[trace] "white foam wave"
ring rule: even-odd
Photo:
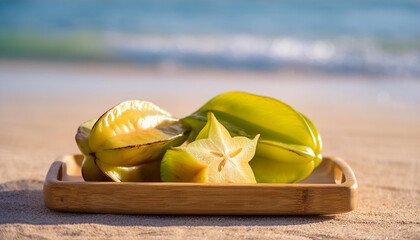
[[[284,37],[261,37],[246,35],[203,36],[195,35],[170,35],[166,36],[146,35],[132,35],[111,33],[107,37],[107,42],[113,51],[123,57],[131,60],[150,63],[172,62],[181,65],[198,65],[227,68],[279,69],[284,68],[313,69],[327,71],[375,73],[415,75],[420,75],[420,49],[416,48],[409,51],[388,51],[380,46],[379,42],[371,39],[358,39],[345,37],[330,39],[303,39]]]

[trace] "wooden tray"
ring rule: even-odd
[[[76,212],[111,213],[150,214],[187,214],[254,215],[310,215],[343,213],[355,209],[357,201],[357,183],[353,171],[343,160],[333,157],[325,157],[322,164],[307,178],[303,182],[292,184],[210,184],[188,183],[165,183],[161,182],[145,183],[85,182],[81,176],[81,163],[83,159],[81,155],[65,155],[58,158],[51,166],[46,177],[43,188],[45,205],[52,210]]]

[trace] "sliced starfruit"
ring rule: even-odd
[[[223,183],[255,183],[256,181],[252,170],[249,163],[254,155],[259,135],[256,135],[252,140],[245,137],[239,136],[232,138],[227,130],[220,124],[212,113],[208,111],[207,115],[208,120],[206,124],[194,141],[188,144],[173,148],[167,151],[163,158],[161,165],[161,177],[162,181],[173,182],[200,182]]]
[[[87,155],[92,156],[95,164],[101,172],[114,181],[121,182],[146,181],[159,181],[160,177],[160,173],[159,168],[161,159],[167,148],[180,144],[186,140],[186,131],[176,118],[172,117],[169,113],[149,102],[136,100],[121,103],[108,111],[97,120],[88,134],[87,144],[89,153]]]
[[[297,182],[307,177],[322,160],[321,152],[322,148],[321,139],[318,132],[313,124],[309,119],[286,104],[278,100],[268,97],[260,96],[243,92],[227,92],[214,97],[198,110],[186,118],[181,119],[181,122],[192,129],[191,133],[188,140],[190,141],[195,138],[207,122],[207,112],[211,111],[224,126],[225,126],[232,136],[245,136],[249,138],[261,133],[255,155],[250,164],[254,172],[257,182],[272,183],[290,183]]]

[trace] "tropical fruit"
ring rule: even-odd
[[[150,102],[135,100],[123,102],[109,110],[96,121],[92,120],[81,125],[76,136],[76,140],[81,151],[86,157],[85,162],[82,167],[82,171],[83,175],[86,180],[92,179],[98,175],[95,167],[108,178],[118,182],[125,181],[160,181],[160,175],[159,167],[162,156],[169,147],[179,145],[186,140],[186,130],[178,120],[162,109]]]
[[[85,180],[92,181],[159,181],[161,176],[164,181],[205,182],[252,182],[254,176],[257,182],[266,183],[290,183],[297,182],[307,177],[322,161],[322,141],[319,133],[312,122],[305,116],[279,100],[243,92],[228,92],[216,96],[191,115],[179,120],[157,106],[145,101],[126,101],[108,111],[99,118],[85,122],[80,126],[76,135],[76,141],[81,151],[85,156],[82,167],[82,173]],[[182,144],[186,140],[191,143],[179,147],[171,148]],[[256,137],[260,135],[255,148]],[[161,165],[161,160],[164,155],[164,160]]]
[[[255,183],[256,181],[252,170],[249,163],[254,155],[259,135],[256,135],[252,140],[245,137],[236,136],[232,138],[227,130],[220,124],[212,113],[208,111],[207,116],[208,121],[204,127],[198,134],[193,142],[178,147],[174,147],[167,151],[162,160],[161,167],[161,177],[162,181],[175,182],[201,182],[224,183]]]
[[[85,156],[84,155],[84,159],[82,163],[82,177],[87,181],[110,181],[111,179],[101,171],[97,165],[94,157],[89,155]]]
[[[297,182],[307,177],[322,160],[322,145],[320,135],[311,121],[305,116],[298,112],[288,105],[278,100],[268,97],[260,96],[243,92],[228,92],[218,95],[209,101],[194,113],[180,120],[186,127],[191,128],[191,132],[188,138],[189,141],[194,140],[206,124],[208,118],[207,113],[212,112],[220,122],[229,132],[233,136],[244,136],[250,138],[258,134],[261,135],[258,142],[255,155],[250,164],[255,175],[257,182],[272,183],[290,183]]]
[[[88,143],[88,138],[93,126],[96,122],[99,119],[92,119],[81,124],[78,128],[75,138],[77,145],[80,150],[85,156],[90,154],[90,149]]]
[[[88,143],[88,138],[92,128],[95,123],[98,119],[92,119],[81,124],[78,129],[75,137],[77,145],[80,150],[84,155],[84,159],[82,163],[82,174],[83,178],[87,181],[108,181],[110,180],[98,167],[95,162],[95,158],[89,154],[90,150]]]

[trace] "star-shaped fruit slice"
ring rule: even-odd
[[[162,160],[161,167],[161,177],[162,181],[173,182],[200,182],[223,183],[255,183],[256,181],[252,170],[248,162],[254,157],[259,134],[252,140],[241,136],[231,137],[229,133],[223,125],[219,123],[213,113],[209,112],[207,116],[208,121],[204,127],[197,136],[196,140],[188,144],[173,148],[167,151]]]

